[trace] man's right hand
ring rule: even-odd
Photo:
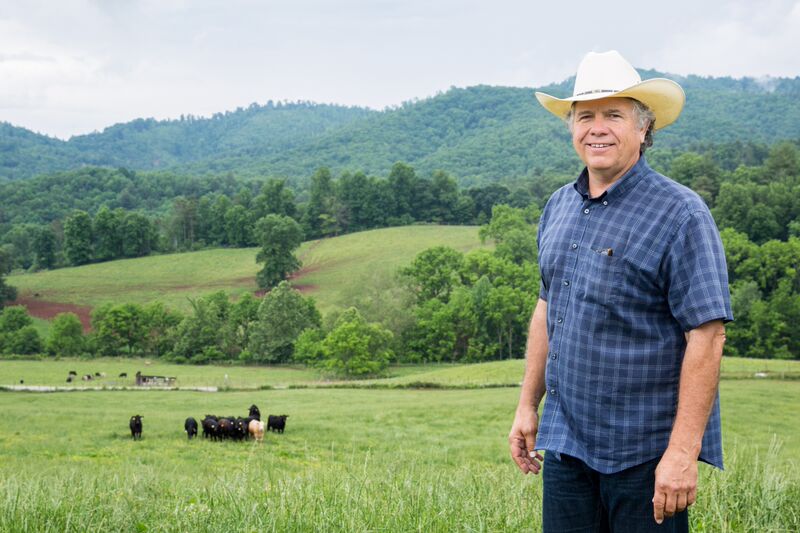
[[[531,407],[519,407],[517,411],[513,425],[509,434],[509,440],[510,450],[512,458],[523,473],[526,474],[531,473],[538,474],[541,469],[541,464],[543,457],[535,451],[535,444],[538,431],[538,414],[536,410]]]

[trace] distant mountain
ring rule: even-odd
[[[548,171],[573,171],[579,164],[570,149],[567,128],[538,105],[530,88],[477,86],[463,89],[454,88],[442,94],[382,111],[307,103],[255,105],[206,118],[184,117],[174,120],[141,119],[107,128],[102,132],[60,141],[0,122],[0,177],[11,180],[89,165],[145,170],[166,169],[179,174],[216,175],[230,172],[249,177],[282,176],[306,179],[317,167],[328,166],[336,173],[348,170],[384,175],[395,161],[405,161],[424,174],[439,168],[454,174],[462,183],[483,182],[542,174]],[[643,78],[666,76],[681,82],[687,94],[686,109],[677,123],[656,135],[657,150],[687,149],[706,144],[743,142],[771,144],[782,139],[800,139],[800,78],[739,79],[669,76],[655,71],[641,71]],[[573,79],[539,89],[560,96],[569,96]]]

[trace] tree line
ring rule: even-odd
[[[546,196],[560,184],[556,179],[548,182],[550,189],[532,200],[530,190],[516,197],[508,189],[490,188],[473,197],[474,190],[459,191],[447,176],[420,179],[408,165],[397,164],[386,180],[346,174],[336,179],[324,168],[315,173],[306,202],[299,205],[282,181],[269,182],[272,192],[249,198],[206,197],[205,206],[222,205],[220,237],[227,213],[268,213],[257,220],[249,242],[262,246],[257,256],[266,265],[258,277],[264,287],[276,287],[261,301],[248,296],[232,304],[222,292],[196,301],[191,314],[184,317],[154,304],[150,308],[124,304],[95,310],[92,333],[84,340],[89,353],[163,356],[182,362],[241,361],[257,363],[295,362],[313,365],[330,372],[354,376],[379,372],[388,362],[479,361],[523,356],[528,319],[538,291],[539,276],[536,259],[536,223]],[[800,228],[800,152],[793,142],[773,145],[762,165],[740,165],[733,170],[722,169],[708,154],[686,153],[673,157],[667,174],[697,191],[709,205],[719,226],[726,253],[735,321],[728,325],[728,355],[800,359]],[[389,284],[353,298],[352,308],[321,317],[312,303],[280,280],[299,265],[291,254],[302,239],[367,228],[377,220],[384,224],[415,221],[417,216],[456,223],[458,211],[441,207],[471,204],[473,221],[485,216],[476,206],[487,206],[491,214],[479,233],[496,244],[493,250],[479,250],[464,254],[443,246],[424,251]],[[35,342],[29,327],[13,316],[5,330],[5,350],[16,350]],[[182,235],[192,235],[196,244],[216,226],[200,224],[202,217],[179,217]],[[375,218],[364,215],[384,193],[386,202]],[[0,265],[7,273],[11,257],[2,252]],[[106,210],[100,220],[112,220],[114,212]],[[365,179],[371,186],[349,187]],[[516,198],[525,208],[510,205]],[[56,346],[48,339],[41,346]],[[0,290],[14,290],[0,284]]]
[[[253,186],[242,186],[235,193],[207,192],[199,196],[177,195],[165,209],[165,213],[147,215],[141,211],[103,205],[93,214],[88,210],[76,209],[46,224],[29,222],[8,225],[0,238],[0,245],[11,258],[11,268],[30,270],[48,269],[162,253],[196,250],[211,247],[250,247],[263,245],[263,229],[258,223],[270,214],[291,218],[302,227],[301,241],[370,229],[416,223],[479,224],[487,221],[495,204],[503,203],[522,207],[534,201],[531,193],[522,188],[510,189],[502,184],[460,189],[452,176],[438,170],[429,177],[420,177],[409,164],[396,163],[386,178],[369,177],[362,173],[345,173],[335,178],[327,167],[319,169],[310,178],[308,189],[297,195],[284,179],[269,179],[253,192]]]

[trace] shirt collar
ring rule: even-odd
[[[635,165],[610,187],[596,198],[590,198],[588,186],[588,169],[585,167],[581,173],[573,184],[574,189],[585,200],[600,200],[621,197],[625,191],[634,186],[640,179],[643,176],[652,171],[642,153]]]

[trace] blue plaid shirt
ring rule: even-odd
[[[579,458],[599,473],[613,473],[661,457],[668,444],[677,407],[679,378],[686,345],[684,333],[714,319],[732,320],[725,258],[718,230],[704,201],[691,190],[653,171],[642,156],[631,170],[597,198],[589,198],[587,170],[574,182],[556,191],[546,205],[538,227],[539,261],[542,281],[540,298],[547,301],[547,323],[549,350],[546,372],[547,397],[541,419],[536,448]],[[722,457],[719,400],[717,396],[702,442],[700,459],[722,469]]]

